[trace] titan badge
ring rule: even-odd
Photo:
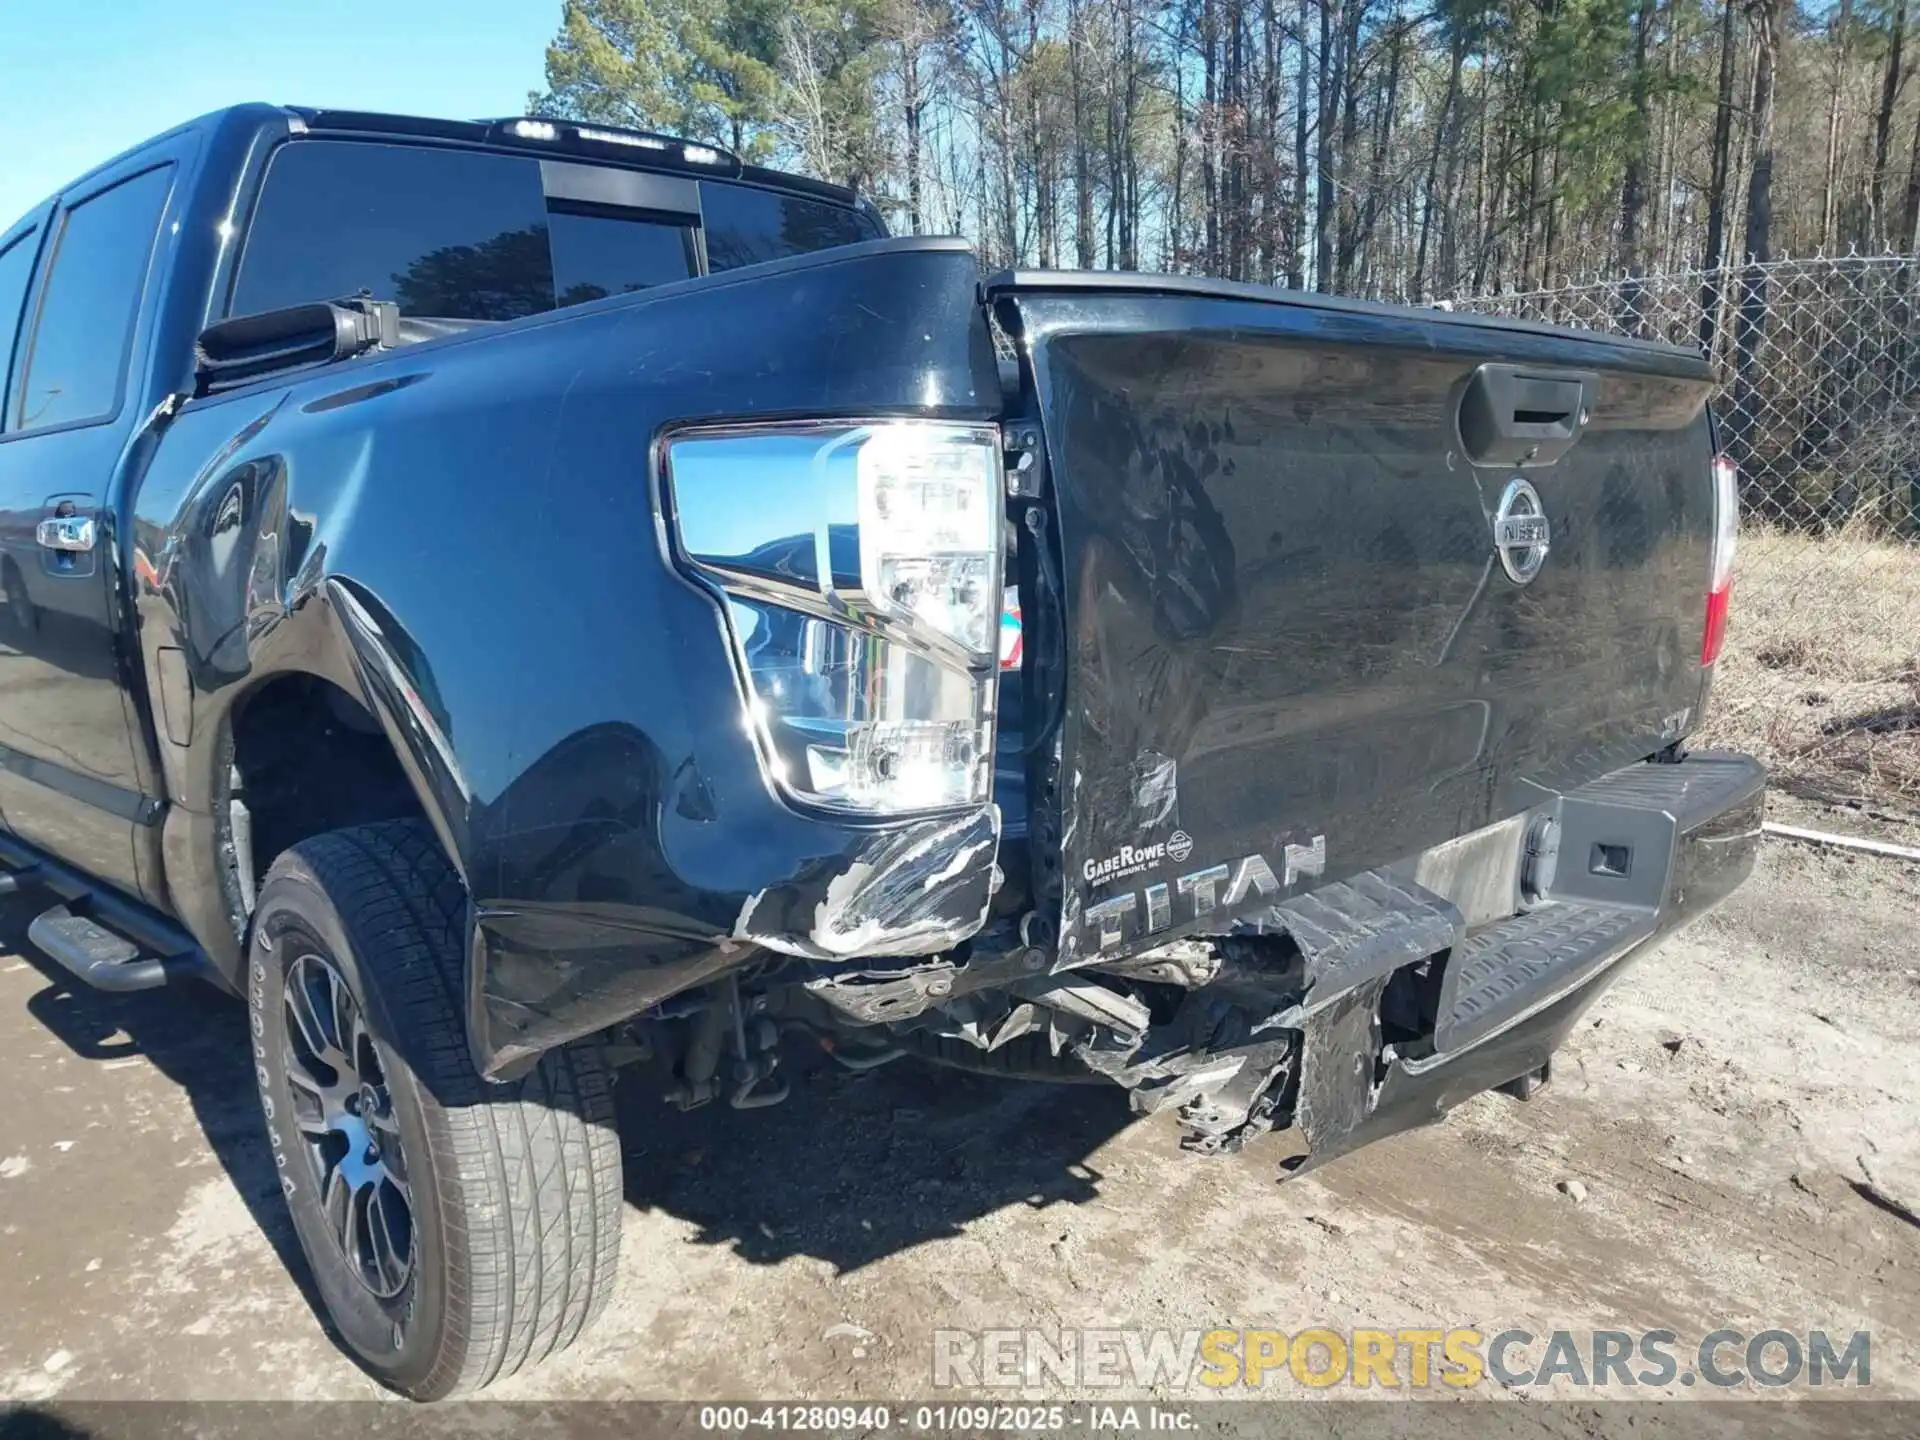
[[[1265,856],[1255,852],[1229,864],[1218,864],[1177,877],[1171,884],[1160,882],[1113,896],[1085,909],[1082,921],[1096,937],[1096,951],[1105,952],[1122,944],[1132,915],[1144,910],[1144,921],[1138,932],[1142,937],[1170,929],[1174,922],[1174,894],[1179,895],[1186,919],[1198,924],[1219,910],[1232,911],[1250,896],[1276,896],[1296,885],[1304,877],[1323,877],[1326,864],[1326,839],[1318,834],[1307,846],[1289,844],[1284,848],[1282,874],[1277,877]]]

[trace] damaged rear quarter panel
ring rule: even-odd
[[[651,454],[660,434],[681,426],[759,418],[897,415],[979,421],[995,418],[1000,396],[971,253],[957,242],[881,241],[725,273],[466,333],[185,407],[136,501],[144,550],[164,579],[139,597],[146,644],[184,646],[196,688],[193,753],[172,760],[208,794],[224,723],[236,700],[276,672],[313,670],[359,691],[407,758],[445,753],[412,769],[417,790],[467,883],[475,913],[469,1005],[476,1061],[492,1074],[523,1066],[542,1050],[610,1024],[768,949],[823,958],[942,949],[978,926],[988,904],[999,816],[992,808],[887,826],[802,814],[774,797],[749,736],[719,605],[669,564]],[[168,561],[215,523],[260,536],[274,576],[269,604],[183,591]],[[222,515],[235,476],[273,474],[272,515]],[[338,595],[354,597],[357,616],[330,618]],[[255,619],[238,632],[228,618],[251,602]]]

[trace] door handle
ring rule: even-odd
[[[1476,369],[1458,404],[1457,421],[1460,439],[1470,461],[1482,465],[1552,464],[1574,446],[1589,421],[1592,401],[1597,389],[1597,376],[1584,372],[1541,371],[1504,364],[1485,364]]]
[[[95,543],[95,524],[93,516],[65,516],[45,519],[38,523],[36,541],[41,547],[60,552],[83,553],[92,551]]]

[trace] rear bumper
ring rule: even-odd
[[[1302,1054],[1300,1123],[1310,1151],[1290,1169],[1297,1174],[1371,1141],[1436,1119],[1467,1098],[1541,1070],[1583,1014],[1632,960],[1725,899],[1752,871],[1760,840],[1765,773],[1749,756],[1704,752],[1673,765],[1638,765],[1561,797],[1542,813],[1558,823],[1559,859],[1541,904],[1470,935],[1448,958],[1431,1053],[1405,1057],[1386,1054],[1383,1067],[1353,1067],[1353,1042],[1371,1022],[1373,996],[1340,997],[1306,1031]]]

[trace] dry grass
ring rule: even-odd
[[[1741,536],[1727,652],[1720,661],[1706,739],[1756,753],[1771,767],[1777,786],[1808,799],[1920,815],[1920,547],[1858,535],[1823,538],[1750,529]]]

